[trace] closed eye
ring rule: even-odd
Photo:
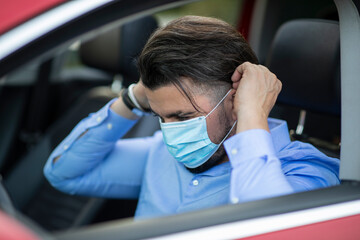
[[[185,121],[190,119],[192,117],[186,116],[178,116],[175,118],[179,121]]]
[[[197,112],[185,112],[185,113],[181,111],[177,111],[177,112],[170,113],[164,116],[164,118],[162,117],[158,114],[152,110],[151,111],[154,116],[155,116],[159,117],[163,123],[166,122],[165,119],[168,121],[168,120],[173,121],[185,121],[195,117]]]

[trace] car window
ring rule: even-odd
[[[25,166],[22,161],[33,164],[35,160],[48,155],[63,138],[69,133],[70,125],[62,117],[69,112],[74,115],[81,110],[82,117],[86,117],[90,112],[86,112],[84,108],[79,108],[71,112],[71,107],[91,94],[93,89],[108,88],[107,97],[118,95],[121,84],[121,77],[102,69],[97,69],[82,62],[79,50],[80,45],[90,39],[88,35],[74,40],[59,49],[51,55],[34,60],[13,71],[0,80],[1,85],[11,87],[11,91],[17,92],[21,98],[11,98],[11,96],[0,93],[1,99],[18,112],[12,115],[2,124],[1,135],[7,136],[3,145],[9,147],[0,160],[0,170],[7,176],[14,176],[18,173],[17,168]],[[113,219],[132,216],[136,202],[132,200],[122,200],[122,201],[69,196],[56,191],[47,183],[37,184],[37,189],[43,190],[38,196],[33,195],[20,199],[23,212],[49,230],[61,230]],[[224,20],[234,26],[238,25],[243,1],[233,0],[205,0],[192,3],[176,8],[158,12],[153,15],[161,27],[170,21],[184,15],[196,15],[216,17]],[[51,59],[51,72],[47,75],[49,82],[38,89],[31,87],[37,82],[41,72],[41,65]],[[60,217],[51,211],[58,208],[69,214],[62,219],[63,225],[51,225],[52,220],[57,221]],[[18,198],[22,197],[15,180],[5,177],[11,180],[12,193]],[[102,33],[109,28],[113,30],[120,27],[121,23],[113,23],[112,27],[104,26],[94,32]],[[40,102],[44,102],[49,104],[28,104],[36,100],[36,92],[41,96],[47,94],[46,98],[40,98]],[[39,164],[34,174],[41,174],[44,161]],[[323,15],[333,17],[333,9],[329,8],[329,13],[324,10]],[[91,105],[92,112],[102,107],[98,103]],[[41,116],[36,120],[29,120],[33,115]],[[8,108],[3,107],[3,116],[8,113]],[[49,209],[48,215],[43,212],[44,207]],[[336,139],[337,149],[338,151],[340,140]],[[37,175],[36,182],[43,175]],[[200,183],[193,180],[193,185]],[[73,121],[71,128],[77,124]],[[41,150],[45,144],[46,151]],[[32,125],[35,121],[40,124]]]

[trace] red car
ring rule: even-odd
[[[98,109],[115,96],[122,86],[127,86],[139,78],[132,59],[138,54],[149,35],[160,22],[152,15],[157,12],[182,6],[192,7],[193,1],[165,0],[112,1],[108,0],[75,1],[57,0],[40,0],[34,1],[14,0],[0,3],[0,172],[3,177],[0,192],[0,239],[230,239],[360,239],[360,149],[357,144],[360,140],[360,83],[358,79],[360,75],[360,19],[359,14],[360,0],[328,0],[314,1],[276,0],[272,1],[248,0],[223,2],[217,1],[219,9],[230,2],[235,6],[237,28],[246,37],[262,63],[275,73],[283,83],[283,90],[270,116],[287,120],[292,138],[312,143],[327,155],[341,158],[340,177],[342,181],[339,186],[240,204],[236,204],[171,216],[139,221],[132,221],[137,199],[120,200],[92,198],[66,195],[52,188],[43,177],[42,168],[52,150],[82,118]],[[136,127],[125,137],[136,137],[150,135],[159,127],[152,117],[148,116],[140,121]],[[201,3],[205,5],[217,2],[207,0]]]

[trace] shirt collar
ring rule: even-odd
[[[196,174],[194,175],[203,176],[212,176],[210,177],[220,176],[225,174],[230,173],[231,169],[231,165],[229,161],[225,162],[218,165],[214,166],[206,171],[202,173]]]

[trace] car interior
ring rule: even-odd
[[[269,56],[266,63],[269,69],[274,72],[283,83],[283,89],[280,94],[277,101],[277,105],[273,110],[272,115],[278,118],[287,120],[289,128],[294,130],[290,133],[294,140],[299,140],[309,142],[316,146],[328,155],[339,158],[340,125],[340,38],[338,22],[329,20],[309,19],[301,19],[287,22],[282,25],[277,32],[272,44]],[[296,123],[296,115],[299,115],[298,121]],[[295,119],[290,119],[289,116],[293,116]]]
[[[103,207],[105,200],[78,196],[71,196],[55,190],[45,179],[42,173],[42,168],[51,152],[66,136],[79,121],[90,113],[96,111],[112,99],[118,96],[118,91],[112,90],[111,86],[104,85],[118,81],[125,86],[138,81],[139,75],[136,69],[135,57],[138,55],[150,34],[158,27],[155,18],[149,16],[134,21],[124,25],[114,31],[108,32],[82,43],[79,49],[79,55],[82,63],[97,70],[102,70],[108,78],[97,80],[105,82],[96,86],[91,86],[87,89],[82,89],[83,92],[79,98],[71,103],[63,114],[47,129],[42,137],[27,153],[13,170],[9,172],[4,181],[6,187],[16,208],[20,209],[28,216],[38,222],[47,229],[56,230],[79,226],[93,220],[104,218],[104,216],[96,216],[97,211],[106,216],[106,210],[98,210]],[[146,116],[140,120],[137,125],[124,137],[139,137],[152,135],[159,127],[158,120],[152,116]],[[65,86],[64,92],[72,93],[74,88],[73,83],[88,81],[87,76],[90,74],[81,69],[85,74],[77,72],[67,73],[65,81],[72,83],[70,86]],[[127,206],[119,210],[125,217],[132,216],[136,206],[136,200],[124,200],[124,202],[110,203],[118,208],[122,206]],[[18,191],[19,179],[26,179],[25,183],[27,191]],[[39,172],[28,171],[34,169]],[[36,174],[37,178],[32,177]],[[41,98],[45,96],[37,96]]]
[[[51,152],[81,119],[98,110],[109,101],[117,96],[122,88],[138,81],[139,74],[136,68],[136,58],[150,35],[159,25],[159,21],[153,16],[145,16],[125,23],[118,27],[79,42],[75,42],[50,57],[38,58],[9,74],[0,87],[0,152],[0,170],[2,181],[11,200],[7,200],[11,213],[13,207],[48,231],[56,231],[70,229],[89,224],[134,216],[137,199],[105,199],[68,195],[53,188],[44,178],[42,169]],[[296,1],[275,0],[268,3],[262,26],[264,30],[258,43],[250,35],[249,43],[253,44],[261,63],[274,72],[283,83],[283,89],[270,116],[276,118],[287,120],[291,139],[312,143],[328,156],[340,158],[340,38],[338,20],[334,3],[329,0],[316,1],[312,8],[300,8]],[[152,116],[145,116],[124,138],[150,136],[159,129],[158,119]]]

